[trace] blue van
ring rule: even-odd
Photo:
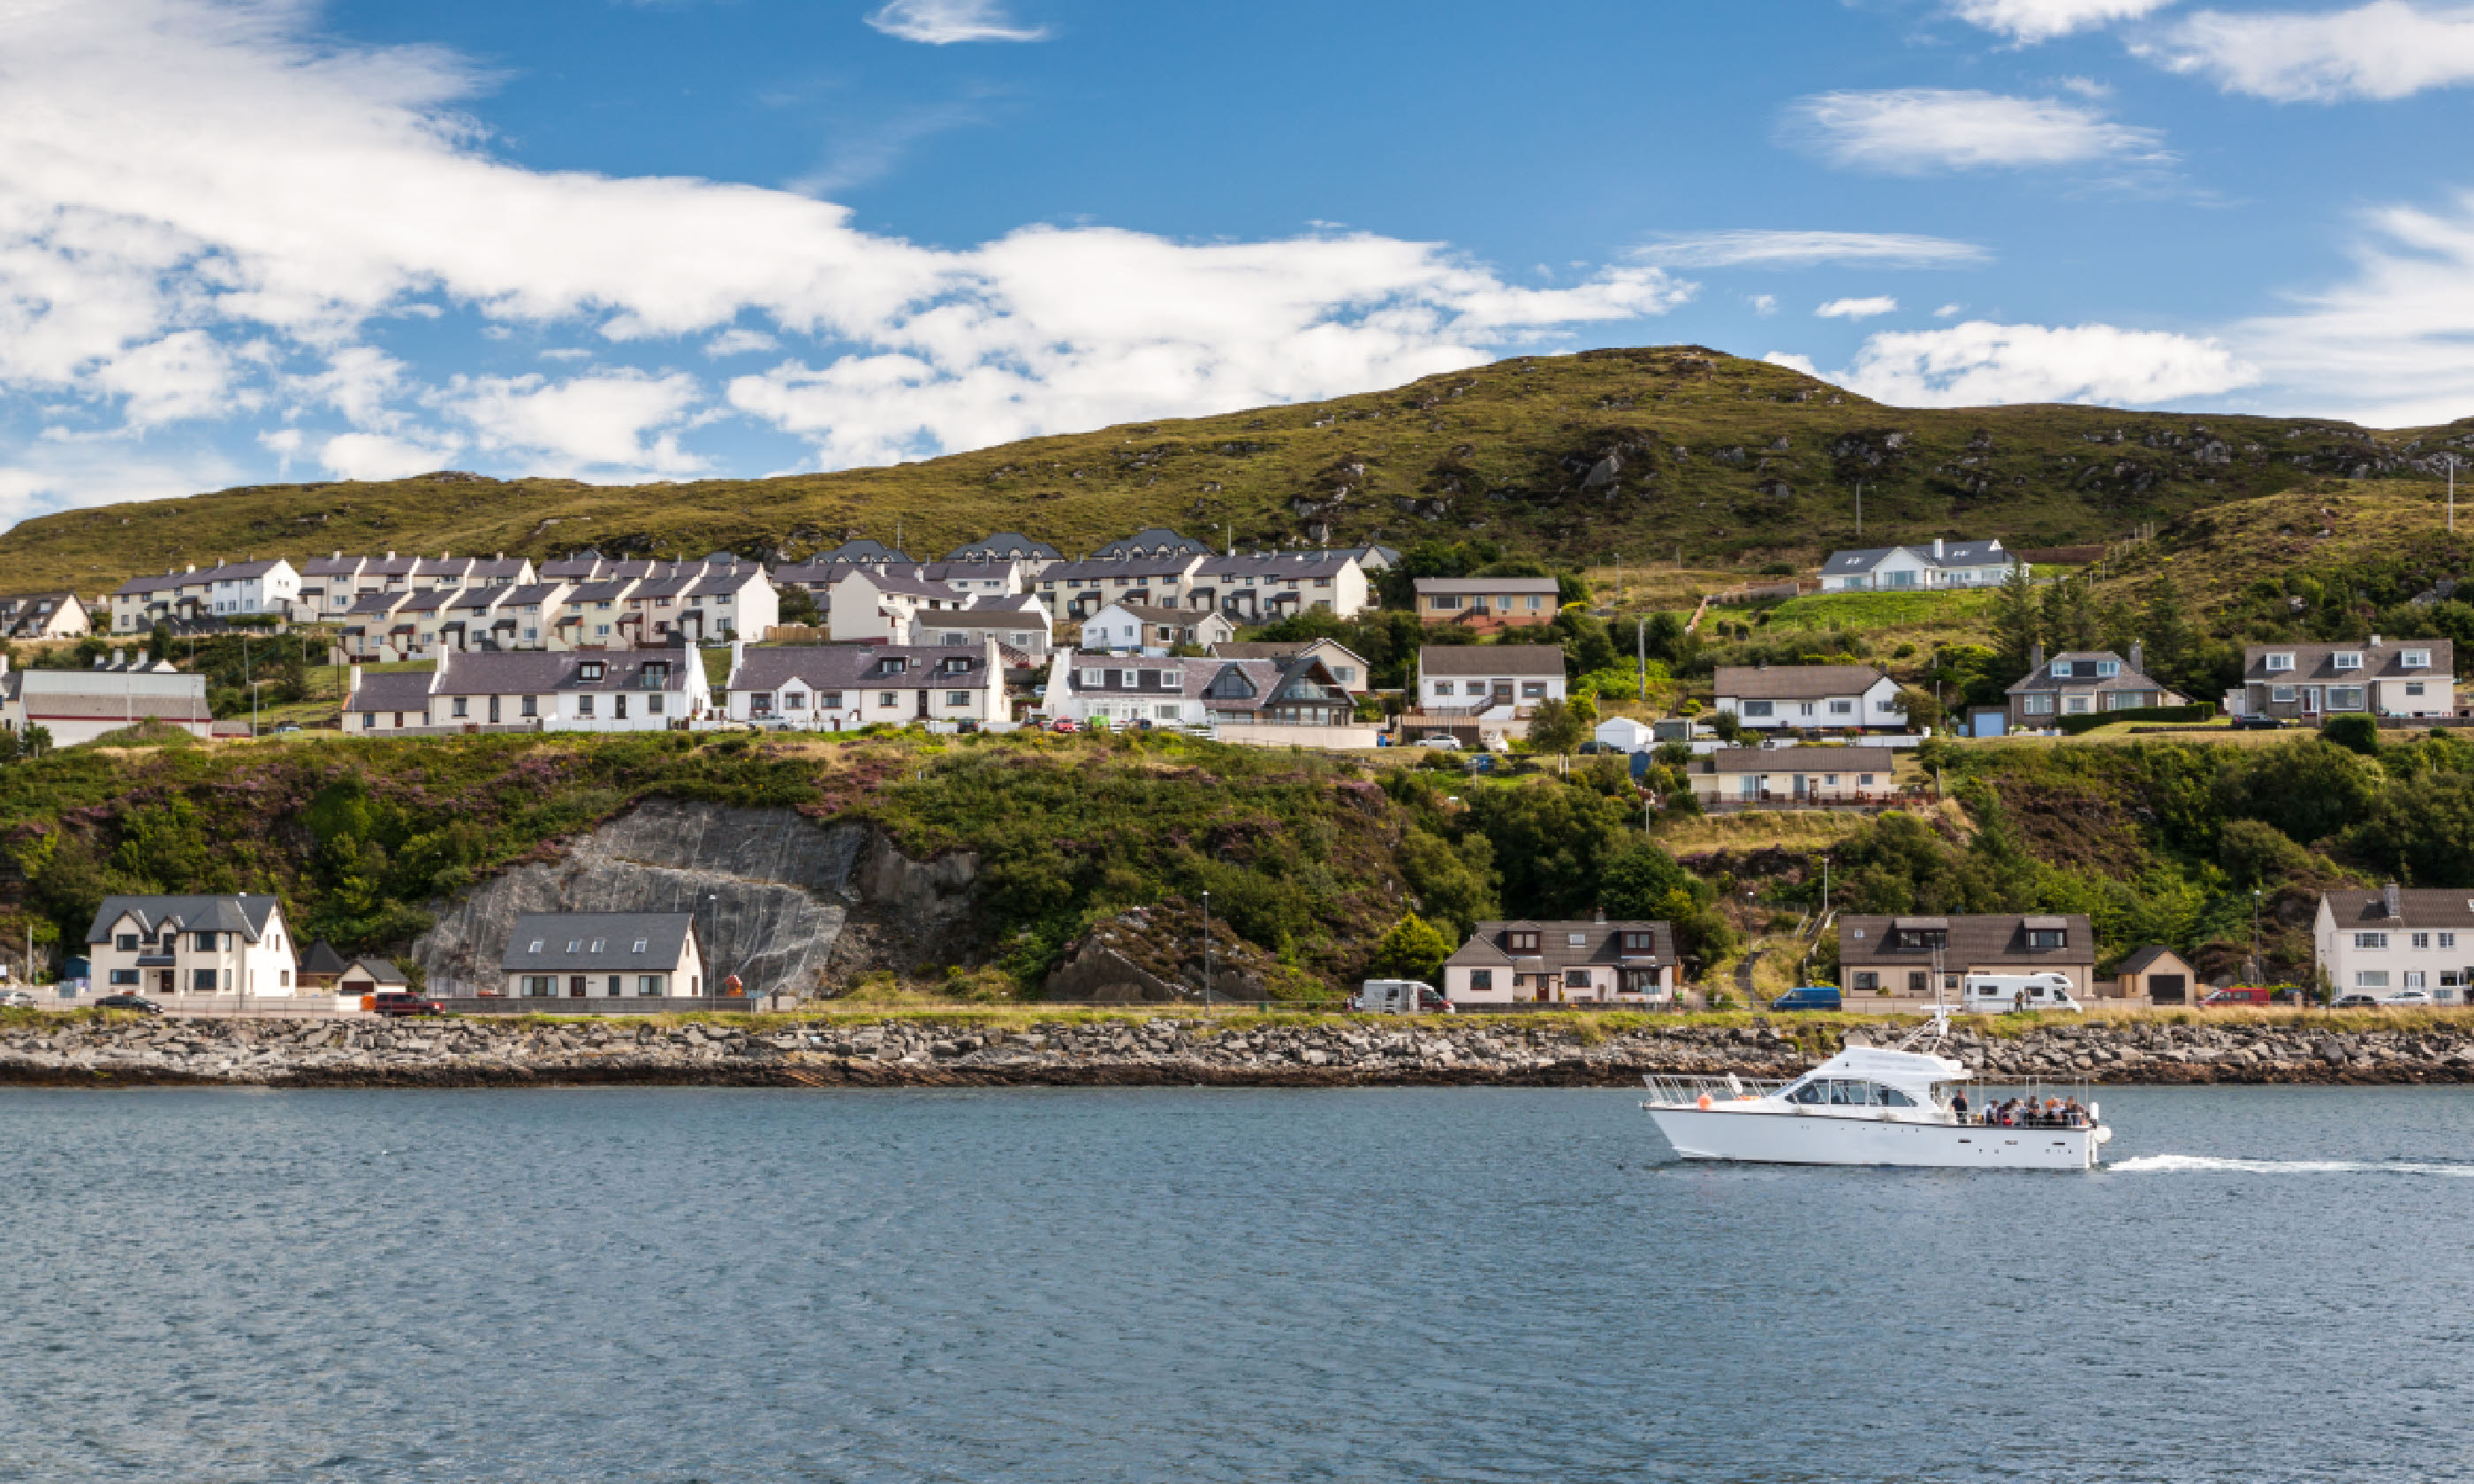
[[[1841,992],[1837,988],[1822,987],[1800,987],[1785,992],[1771,1002],[1768,1008],[1773,1011],[1839,1011],[1842,1007]]]

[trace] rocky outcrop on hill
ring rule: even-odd
[[[1603,1027],[1586,1020],[1475,1016],[1448,1023],[1370,1017],[1285,1024],[1169,1015],[1051,1021],[1005,1027],[958,1017],[783,1019],[735,1024],[477,1017],[392,1023],[360,1018],[20,1022],[0,1028],[0,1082],[94,1085],[173,1083],[313,1087],[534,1085],[622,1082],[735,1085],[882,1086],[1204,1084],[1260,1086],[1463,1084],[1612,1087],[1652,1072],[1793,1076],[1836,1048],[1820,1027],[1790,1025]],[[2373,1083],[2474,1081],[2474,1026],[2336,1034],[2303,1024],[2208,1026],[2143,1022],[2050,1027],[2014,1040],[1962,1032],[1945,1049],[1986,1075],[2138,1083]]]
[[[819,825],[789,809],[752,809],[658,798],[570,844],[561,859],[516,868],[495,876],[446,910],[410,950],[430,994],[461,997],[504,987],[500,957],[521,912],[695,912],[715,982],[736,973],[751,993],[816,993],[863,969],[958,960],[953,941],[968,906],[977,869],[966,853],[922,863],[906,858],[869,826],[843,823]]]

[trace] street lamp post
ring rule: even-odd
[[[2251,972],[2264,978],[2264,968],[2261,964],[2259,946],[2259,915],[2263,894],[2261,889],[2255,887],[2252,893],[2253,902],[2250,947]]]
[[[1210,933],[1209,890],[1201,892],[1203,950],[1204,954],[1203,996],[1207,1012],[1212,1006],[1213,951]]]

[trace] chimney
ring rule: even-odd
[[[1945,556],[1945,545],[1943,538],[1935,538],[1932,544],[1932,555],[1937,561]]]
[[[1595,906],[1594,921],[1597,925],[1606,925],[1607,920],[1602,900]]]
[[[2028,659],[2031,672],[2042,670],[2046,662],[2046,651],[2044,645],[2040,640],[2031,644]]]
[[[2402,920],[2401,889],[2398,883],[2392,881],[2384,885],[2382,889],[2386,917],[2391,921]]]
[[[186,564],[185,575],[194,574],[197,569],[194,562]]]
[[[2134,639],[2130,646],[2128,660],[2130,672],[2139,675],[2145,676],[2144,656],[2144,642]]]
[[[2375,634],[2370,635],[2368,643],[2370,647],[2377,648],[2382,646],[2382,637]]]
[[[391,549],[386,552],[386,560],[391,561],[395,560],[396,556],[396,552]]]

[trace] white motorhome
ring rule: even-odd
[[[1420,980],[1366,980],[1350,1007],[1364,1014],[1451,1014],[1455,1011],[1449,1001],[1433,987]]]
[[[1998,1014],[2017,1010],[2083,1012],[2084,1006],[2074,997],[2070,976],[2053,971],[2020,974],[1972,973],[1965,976],[1962,992],[1964,1008],[1970,1013]]]

